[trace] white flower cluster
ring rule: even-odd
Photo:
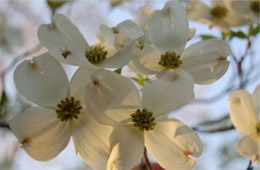
[[[61,14],[55,14],[50,24],[41,25],[38,31],[38,37],[42,45],[47,48],[48,52],[31,60],[22,62],[15,70],[14,78],[17,89],[28,100],[37,105],[16,116],[10,123],[11,130],[19,140],[24,150],[35,159],[43,161],[49,160],[55,157],[65,148],[72,137],[75,149],[86,163],[94,169],[103,170],[125,170],[130,169],[139,164],[145,148],[157,162],[164,168],[170,170],[182,170],[191,169],[195,164],[195,158],[200,156],[203,150],[202,142],[196,132],[180,121],[167,115],[167,113],[190,102],[194,99],[194,84],[211,84],[223,76],[229,67],[229,62],[226,58],[232,53],[227,41],[214,39],[200,41],[186,48],[186,43],[195,33],[189,29],[188,20],[185,9],[179,1],[168,1],[161,10],[152,10],[146,7],[139,8],[134,21],[126,20],[111,28],[105,25],[101,25],[96,44],[90,46],[76,26],[65,16]],[[259,146],[257,142],[260,131],[259,118],[243,124],[236,122],[242,115],[243,108],[250,110],[243,105],[253,105],[254,101],[259,101],[259,92],[256,96],[257,100],[245,99],[250,97],[247,93],[241,91],[231,94],[231,117],[235,125],[246,137],[239,142],[237,147],[243,147],[245,143],[250,142],[254,144],[249,152],[240,151],[243,155],[250,156],[254,160],[259,161]],[[109,70],[111,68],[122,68],[127,65],[137,74],[154,75],[154,79],[145,83],[142,91],[138,91],[134,84],[129,78]],[[69,82],[61,63],[80,66]],[[259,113],[259,104],[255,103],[256,111],[250,111],[251,115],[250,119]],[[243,93],[241,98],[236,93]]]

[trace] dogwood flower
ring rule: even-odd
[[[194,166],[195,162],[191,157],[199,157],[202,152],[202,144],[198,135],[193,130],[177,119],[164,115],[168,112],[190,101],[194,98],[193,91],[192,77],[188,74],[182,71],[177,74],[173,71],[169,71],[159,79],[145,85],[143,89],[143,92],[141,100],[135,85],[129,79],[113,72],[106,72],[99,70],[92,75],[92,80],[95,84],[88,84],[86,92],[86,100],[90,100],[91,95],[91,102],[86,103],[89,109],[95,112],[96,120],[114,126],[113,131],[110,137],[110,156],[107,165],[107,170],[118,169],[130,169],[139,163],[146,147],[148,152],[154,157],[163,168],[173,170],[186,169],[190,169]]]
[[[128,64],[135,72],[148,75],[154,74],[159,75],[164,74],[171,70],[182,70],[190,74],[196,84],[209,84],[219,79],[227,71],[229,64],[226,57],[232,53],[230,47],[226,41],[215,39],[201,41],[194,44],[185,49],[186,44],[189,33],[187,16],[183,6],[178,1],[169,1],[162,10],[155,11],[151,20],[150,20],[148,29],[151,42],[147,42],[145,39],[138,42],[137,46],[134,46],[133,53],[134,56]]]
[[[259,23],[260,15],[260,1],[258,0],[250,0],[244,1],[232,0],[228,0],[227,3],[230,9],[236,11],[234,12],[239,13],[247,19],[254,23]],[[249,22],[248,24],[250,24]]]
[[[260,163],[260,85],[258,85],[253,94],[254,95],[250,95],[247,91],[243,90],[236,90],[231,93],[229,97],[230,109],[230,117],[232,121],[232,122],[237,130],[244,135],[244,137],[238,141],[235,147],[235,150],[242,155],[246,157],[249,157],[253,162]]]
[[[52,24],[44,24],[40,26],[38,32],[38,36],[40,43],[48,49],[48,52],[61,62],[73,65],[82,66],[94,69],[101,68],[116,68],[121,67],[128,63],[130,56],[128,51],[130,50],[130,46],[126,46],[119,50],[112,46],[107,43],[101,43],[104,41],[98,41],[98,43],[90,46],[85,39],[76,26],[65,16],[61,14],[55,14],[52,19]],[[114,31],[120,32],[120,27],[131,25],[131,23],[128,19],[128,21],[122,23],[115,27],[114,26]]]
[[[89,165],[95,169],[105,169],[106,163],[108,158],[109,148],[108,138],[111,132],[111,128],[97,123],[86,107],[84,99],[83,100],[84,91],[77,91],[79,86],[83,86],[81,83],[91,82],[90,76],[91,74],[85,71],[85,80],[83,81],[73,77],[71,83],[69,83],[68,79],[60,63],[46,52],[45,54],[36,57],[29,61],[22,62],[16,69],[14,73],[14,78],[15,84],[18,90],[24,97],[38,106],[34,106],[28,109],[14,117],[10,124],[11,129],[22,145],[22,148],[34,159],[42,161],[47,161],[57,156],[68,144],[71,137],[72,137],[76,150],[80,155]]]
[[[206,24],[208,24],[210,28],[214,27],[215,26],[219,27],[222,31],[227,32],[229,31],[230,27],[238,27],[249,23],[249,20],[245,18],[238,11],[238,13],[232,10],[231,11],[229,7],[227,4],[226,0],[211,0],[212,7],[209,7],[198,0],[192,0],[187,4],[186,8],[188,15],[191,20],[193,20]]]

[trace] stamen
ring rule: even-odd
[[[149,111],[145,108],[142,110],[139,109],[137,110],[132,114],[131,115],[134,128],[135,127],[141,131],[147,130],[145,131],[153,130],[156,124],[154,121],[155,119],[155,117],[153,117],[153,113]]]
[[[57,115],[60,120],[61,118],[61,121],[65,121],[72,120],[73,118],[77,119],[79,114],[82,109],[82,107],[80,103],[80,100],[75,100],[74,96],[69,98],[67,97],[58,104],[57,105],[58,108],[56,110]]]
[[[182,63],[181,58],[180,60],[180,56],[177,56],[175,52],[167,52],[164,54],[162,54],[160,59],[159,64],[167,68],[174,69],[175,69],[179,68]]]
[[[104,60],[105,60],[107,55],[107,51],[105,51],[103,46],[99,45],[91,47],[85,52],[85,55],[89,62],[93,63],[91,64],[96,64],[100,63]]]
[[[260,13],[260,1],[258,0],[253,1],[251,2],[249,7],[252,12],[254,12],[258,17]]]
[[[227,16],[228,12],[228,9],[223,6],[219,5],[217,5],[213,7],[210,11],[211,15],[215,18],[218,18],[219,19],[224,17]]]

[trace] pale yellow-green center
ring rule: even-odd
[[[260,12],[260,1],[258,0],[253,1],[251,2],[249,7],[251,11],[255,13],[255,14],[259,16]]]
[[[210,11],[211,15],[215,18],[219,19],[227,16],[228,13],[228,9],[223,6],[219,5],[217,5],[213,7]]]
[[[73,97],[69,97],[71,98],[66,97],[63,101],[62,99],[58,105],[57,103],[57,110],[56,108],[57,117],[62,121],[66,121],[74,119],[77,119],[82,109],[82,107],[80,103],[80,100],[77,100]]]
[[[182,63],[181,58],[180,60],[180,56],[177,56],[175,52],[166,52],[166,53],[161,55],[160,59],[159,64],[160,65],[164,67],[172,69],[176,69],[180,67]]]
[[[152,112],[148,111],[145,107],[144,109],[138,109],[133,113],[131,115],[132,120],[133,124],[133,126],[141,131],[147,130],[145,131],[153,130],[156,124],[154,120],[155,120],[155,117],[154,117]]]
[[[97,46],[93,46],[88,49],[85,53],[85,55],[89,62],[93,64],[98,64],[105,60],[107,55],[107,51],[105,51],[103,46],[99,45],[95,45]]]

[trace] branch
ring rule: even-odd
[[[216,133],[226,131],[233,130],[234,128],[233,124],[232,126],[231,124],[230,126],[218,128],[217,129],[205,130],[201,130],[198,128],[196,127],[192,129],[194,130],[201,133]]]
[[[143,160],[146,166],[146,169],[148,170],[152,170],[152,167],[149,160],[147,156],[147,153],[146,148],[145,148],[143,156]]]
[[[252,165],[252,161],[250,159],[249,164],[246,170],[253,170],[254,169]]]
[[[9,124],[4,123],[0,123],[0,128],[2,128],[10,130],[10,128]]]

